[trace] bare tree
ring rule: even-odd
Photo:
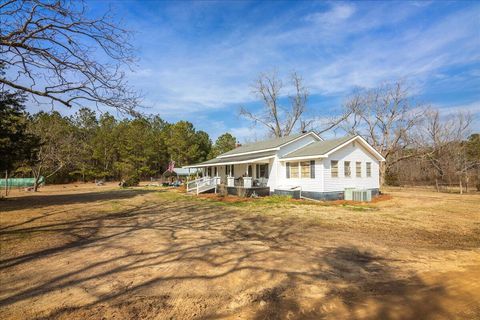
[[[470,132],[470,127],[473,119],[470,114],[461,112],[451,116],[442,118],[438,110],[429,109],[425,114],[425,124],[422,129],[423,135],[422,144],[425,151],[424,157],[435,170],[436,174],[435,178],[437,191],[439,191],[439,180],[444,181],[446,176],[454,174],[457,179],[461,193],[463,193],[463,181],[465,180],[468,187],[468,171],[479,165],[478,159],[469,157],[466,140]]]
[[[275,71],[270,73],[261,73],[253,85],[253,93],[262,101],[264,105],[261,111],[257,112],[250,111],[243,107],[240,110],[240,115],[252,121],[254,125],[260,124],[266,127],[270,135],[276,137],[289,136],[294,130],[302,131],[312,130],[319,134],[333,129],[346,120],[350,115],[350,109],[344,108],[342,114],[333,116],[326,118],[321,118],[310,115],[310,117],[306,117],[307,104],[309,96],[309,89],[303,84],[303,79],[296,71],[290,75],[289,84],[293,92],[289,95],[285,94],[285,86]],[[288,96],[289,106],[282,105],[282,98]]]
[[[47,179],[53,176],[62,170],[67,169],[73,163],[75,158],[78,154],[78,145],[77,140],[74,134],[74,129],[69,119],[61,116],[57,111],[50,113],[40,112],[35,115],[29,123],[29,132],[34,135],[40,137],[40,145],[34,156],[26,162],[34,178],[34,191],[37,191],[42,176]]]
[[[7,0],[0,3],[0,63],[5,65],[9,70],[6,76],[0,78],[0,85],[27,92],[39,103],[49,102],[53,105],[57,103],[69,107],[87,101],[93,104],[109,106],[125,112],[133,113],[139,101],[139,97],[128,85],[122,68],[130,66],[133,61],[133,50],[129,43],[130,33],[115,23],[110,12],[97,18],[88,18],[86,7],[82,1],[56,0]]]
[[[423,106],[414,104],[408,89],[403,82],[399,81],[391,84],[384,84],[377,88],[366,90],[356,92],[344,106],[346,109],[344,113],[346,116],[343,126],[348,133],[362,135],[387,161],[381,165],[381,184],[384,184],[386,171],[397,162],[416,156],[416,153],[408,153],[402,156],[391,157],[396,153],[401,150],[405,149],[412,145],[413,140],[410,134],[412,130],[422,119],[422,115],[425,111]]]
[[[270,73],[261,73],[253,86],[253,93],[262,100],[264,107],[261,112],[252,112],[243,107],[240,110],[240,115],[250,120],[255,124],[259,123],[265,126],[271,135],[277,137],[288,136],[299,122],[303,113],[304,113],[309,94],[308,90],[303,84],[303,80],[295,71],[291,76],[291,83],[294,88],[294,94],[289,96],[290,103],[289,107],[282,106],[280,100],[283,93],[284,85],[282,81],[275,72]]]

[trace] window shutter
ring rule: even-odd
[[[259,172],[260,174],[259,169],[259,164],[256,164],[256,178],[259,178]]]
[[[235,176],[234,173],[234,165],[231,165],[231,176],[235,177],[233,176]]]
[[[315,177],[315,160],[311,160],[310,163],[310,178],[314,179]]]
[[[228,176],[228,167],[229,166],[225,165],[225,176]]]
[[[288,161],[286,164],[286,178],[290,178],[290,164]]]

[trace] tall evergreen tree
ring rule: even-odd
[[[118,122],[110,113],[105,113],[100,116],[99,125],[92,140],[92,156],[97,164],[97,178],[111,178],[115,177],[114,164],[119,159],[118,150],[118,129],[117,131]]]
[[[214,158],[221,154],[229,151],[235,148],[236,146],[237,141],[235,137],[229,133],[224,133],[218,137],[215,143],[212,148],[209,158]]]
[[[13,93],[1,90],[0,95],[0,170],[7,173],[15,169],[16,165],[36,154],[39,146],[39,139],[34,135],[27,132],[28,117],[25,111],[24,103],[25,99],[23,95],[17,92]]]
[[[92,156],[93,154],[93,139],[98,129],[98,123],[95,112],[87,108],[82,108],[71,118],[72,124],[74,127],[77,152],[73,160],[75,169],[69,175],[76,177],[80,176],[83,182],[95,178],[98,174],[98,164]]]

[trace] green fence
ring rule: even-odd
[[[35,178],[8,178],[7,180],[8,188],[23,187],[33,187],[35,182]],[[6,179],[0,179],[0,188],[5,188],[6,183]],[[45,183],[45,179],[42,175],[39,180],[39,185],[43,185]]]

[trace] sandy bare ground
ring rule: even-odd
[[[46,187],[38,194],[14,193],[11,200],[0,202],[1,259],[0,264],[0,319],[11,319],[312,319],[480,319],[480,195],[453,195],[419,191],[390,190],[393,199],[366,206],[337,206],[273,201],[233,204],[191,197],[162,189],[119,190],[114,186],[71,185]]]

